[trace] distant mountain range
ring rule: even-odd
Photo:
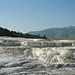
[[[34,31],[28,33],[30,34],[37,35],[41,35],[41,36],[45,35],[49,38],[75,38],[75,26],[68,26],[70,27],[57,28],[52,28],[39,31]]]

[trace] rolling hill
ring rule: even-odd
[[[47,39],[48,38],[44,35],[45,36],[36,35],[32,35],[28,33],[24,34],[18,31],[19,32],[13,31],[11,31],[5,28],[0,27],[0,36],[5,36],[12,37],[16,37],[29,38],[35,38],[39,39],[39,38],[43,39]]]
[[[28,33],[30,34],[36,35],[40,34],[41,36],[45,35],[49,38],[75,38],[75,26],[68,26],[70,27],[57,28],[52,28],[39,31],[34,31]]]

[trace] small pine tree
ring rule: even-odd
[[[47,39],[46,34],[45,36],[44,34],[43,39]]]

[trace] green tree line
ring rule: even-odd
[[[39,35],[32,35],[28,33],[24,34],[20,32],[12,31],[9,30],[5,28],[0,27],[0,36],[6,36],[13,37],[17,37],[30,38],[38,38],[47,39],[46,35],[41,36]]]

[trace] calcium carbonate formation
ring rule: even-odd
[[[12,38],[0,38],[0,53],[7,53],[20,54],[24,54],[24,55],[33,57],[45,62],[45,61],[48,62],[52,62],[56,63],[54,62],[65,63],[75,63],[75,41],[74,40],[70,41],[72,40],[55,40],[51,41],[40,39],[26,39],[16,38],[18,39],[14,38],[10,39]]]
[[[0,75],[74,75],[75,73],[75,40],[50,40],[50,41],[42,39],[34,39],[18,38],[4,37],[0,37]]]

